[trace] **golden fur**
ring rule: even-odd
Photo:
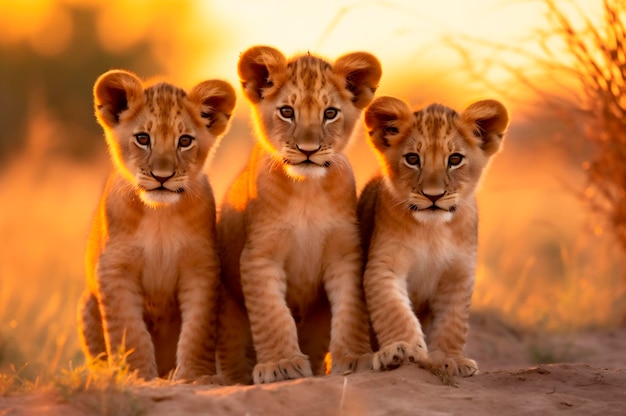
[[[366,53],[352,53],[341,57],[331,64],[320,58],[306,54],[288,60],[278,51],[269,47],[251,47],[240,58],[238,68],[244,92],[252,106],[258,142],[246,167],[233,184],[224,201],[218,221],[218,238],[223,269],[223,285],[218,344],[218,364],[223,373],[232,383],[265,383],[325,373],[324,356],[328,350],[332,356],[332,372],[341,373],[371,366],[367,319],[361,284],[362,263],[356,217],[356,191],[352,169],[343,151],[363,108],[370,103],[382,73],[376,57]]]
[[[146,86],[132,73],[116,70],[103,74],[95,83],[94,94],[97,119],[103,128],[115,168],[109,178],[93,223],[86,259],[87,285],[79,306],[79,331],[84,352],[90,360],[111,358],[122,351],[132,351],[126,361],[144,380],[166,375],[175,369],[174,378],[186,380],[215,375],[216,314],[219,279],[219,264],[215,242],[215,205],[212,190],[202,168],[217,137],[225,132],[236,98],[233,88],[225,81],[213,80],[200,83],[188,93],[167,83]]]
[[[380,97],[366,110],[365,121],[371,142],[382,167],[382,175],[369,181],[359,198],[358,211],[364,250],[367,256],[364,283],[367,305],[380,349],[374,355],[374,369],[387,369],[396,367],[406,360],[415,361],[436,371],[444,371],[449,375],[471,376],[478,368],[476,362],[463,356],[468,329],[468,319],[474,280],[477,248],[477,211],[475,191],[488,160],[498,151],[509,120],[505,107],[497,101],[487,100],[471,104],[461,115],[449,108],[435,104],[413,113],[403,101],[390,97]]]

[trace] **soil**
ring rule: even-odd
[[[56,391],[46,391],[0,397],[0,415],[60,415],[67,416],[96,414],[195,415],[418,415],[542,415],[557,414],[580,415],[626,415],[626,328],[589,331],[572,334],[533,336],[513,329],[487,314],[473,316],[466,355],[479,361],[480,373],[471,377],[455,379],[454,385],[444,385],[437,376],[411,363],[391,371],[358,373],[346,376],[333,375],[255,386],[158,385],[150,384],[133,386],[103,395],[99,390],[77,393],[65,399]]]

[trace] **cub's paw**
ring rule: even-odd
[[[357,372],[369,370],[373,369],[373,359],[374,355],[370,353],[360,355],[350,354],[336,359],[332,357],[331,373],[333,374],[346,375]]]
[[[226,385],[228,384],[226,380],[223,376],[219,375],[204,375],[193,380],[192,384],[199,385]]]
[[[435,374],[444,375],[451,377],[457,376],[468,377],[478,373],[478,364],[472,359],[461,357],[452,357],[446,356],[438,350],[430,355],[430,363],[431,371],[435,373]]]
[[[373,370],[385,370],[394,369],[400,366],[405,360],[422,364],[428,362],[428,352],[425,343],[420,343],[414,344],[401,341],[399,342],[395,342],[387,346],[382,348],[373,355]]]
[[[158,378],[158,374],[156,364],[152,365],[146,365],[139,368],[134,368],[131,364],[131,371],[135,372],[136,376],[141,379],[148,381],[154,380]]]
[[[200,384],[224,384],[217,382],[224,379],[220,376],[209,374],[214,371],[199,367],[193,368],[191,366],[183,365],[178,365],[174,371],[171,377],[173,381],[183,383],[194,383],[198,382]]]
[[[475,360],[467,358],[461,358],[456,361],[458,374],[464,377],[468,377],[473,375],[478,374],[478,366]]]
[[[294,379],[307,377],[311,377],[313,375],[310,363],[307,357],[303,355],[298,355],[288,359],[283,359],[276,362],[259,363],[254,367],[253,374],[253,380],[254,384],[261,384]]]

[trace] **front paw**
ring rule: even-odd
[[[145,381],[150,381],[155,379],[159,377],[157,370],[156,362],[153,360],[143,360],[141,361],[137,359],[131,361],[130,358],[127,363],[131,373],[134,373],[136,377]],[[112,368],[116,368],[120,366],[122,362],[117,359],[109,360],[109,366]]]
[[[194,380],[193,380],[192,384],[199,385],[218,385],[222,386],[227,385],[227,381],[226,380],[223,376],[219,375],[206,375],[198,377]]]
[[[261,384],[307,377],[311,377],[313,375],[310,363],[307,357],[303,355],[298,355],[291,358],[279,360],[278,362],[273,362],[259,363],[254,367],[253,374],[253,380],[254,384]]]
[[[374,354],[373,361],[373,370],[385,370],[394,369],[398,367],[407,360],[413,362],[423,364],[428,362],[428,353],[425,343],[410,343],[399,341],[382,348]]]
[[[346,375],[357,372],[369,370],[373,368],[373,353],[365,353],[367,354],[357,355],[351,354],[338,358],[332,357],[331,373],[333,374]]]
[[[216,384],[210,381],[213,377],[217,381],[219,380],[218,376],[214,376],[215,370],[214,368],[208,368],[204,365],[189,365],[188,363],[184,363],[178,365],[175,369],[172,376],[173,381],[185,383],[200,382],[200,384]],[[220,385],[224,383],[216,383]]]
[[[185,370],[184,368],[178,367],[173,373],[172,380],[179,383],[189,383],[205,385],[213,384],[220,385],[226,385],[226,381],[224,377],[220,375],[212,375],[205,372],[203,373]]]
[[[478,366],[476,361],[472,359],[466,358],[461,358],[456,360],[457,368],[457,373],[463,377],[468,377],[473,375],[478,374]]]
[[[450,377],[459,376],[468,377],[478,373],[478,366],[475,360],[464,357],[453,357],[447,356],[440,351],[436,351],[430,354],[430,366],[433,373]]]

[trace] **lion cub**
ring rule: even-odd
[[[216,139],[225,132],[236,98],[233,88],[225,81],[213,80],[200,83],[188,93],[166,82],[145,87],[133,73],[115,70],[104,74],[95,82],[94,92],[96,116],[104,131],[115,169],[108,179],[91,231],[86,259],[87,287],[79,304],[79,326],[83,350],[89,359],[112,357],[122,351],[128,351],[127,363],[144,380],[166,375],[175,368],[174,379],[188,380],[215,374],[216,311],[219,282],[219,264],[215,242],[215,205],[212,190],[202,168]]]
[[[332,371],[341,373],[371,366],[367,315],[361,287],[362,262],[356,214],[356,193],[354,176],[349,162],[343,151],[363,108],[371,102],[381,76],[381,66],[374,56],[361,52],[344,55],[332,63],[308,54],[287,60],[280,51],[268,46],[251,47],[240,56],[238,70],[244,93],[252,106],[258,141],[247,165],[230,189],[224,201],[218,221],[218,236],[223,273],[223,285],[218,344],[218,363],[223,374],[233,383],[265,383],[325,373],[324,357],[329,349],[332,356]]]
[[[380,97],[366,111],[365,118],[370,140],[382,166],[382,176],[372,179],[366,186],[359,199],[358,210],[364,249],[367,256],[364,285],[368,309],[380,348],[374,357],[374,369],[396,368],[406,359],[419,362],[423,365],[443,374],[469,376],[477,371],[477,363],[463,355],[468,329],[468,318],[473,289],[477,247],[477,209],[475,191],[482,173],[490,158],[499,150],[508,122],[507,109],[496,100],[477,101],[460,114],[449,108],[435,104],[413,113],[403,101],[390,97]]]

